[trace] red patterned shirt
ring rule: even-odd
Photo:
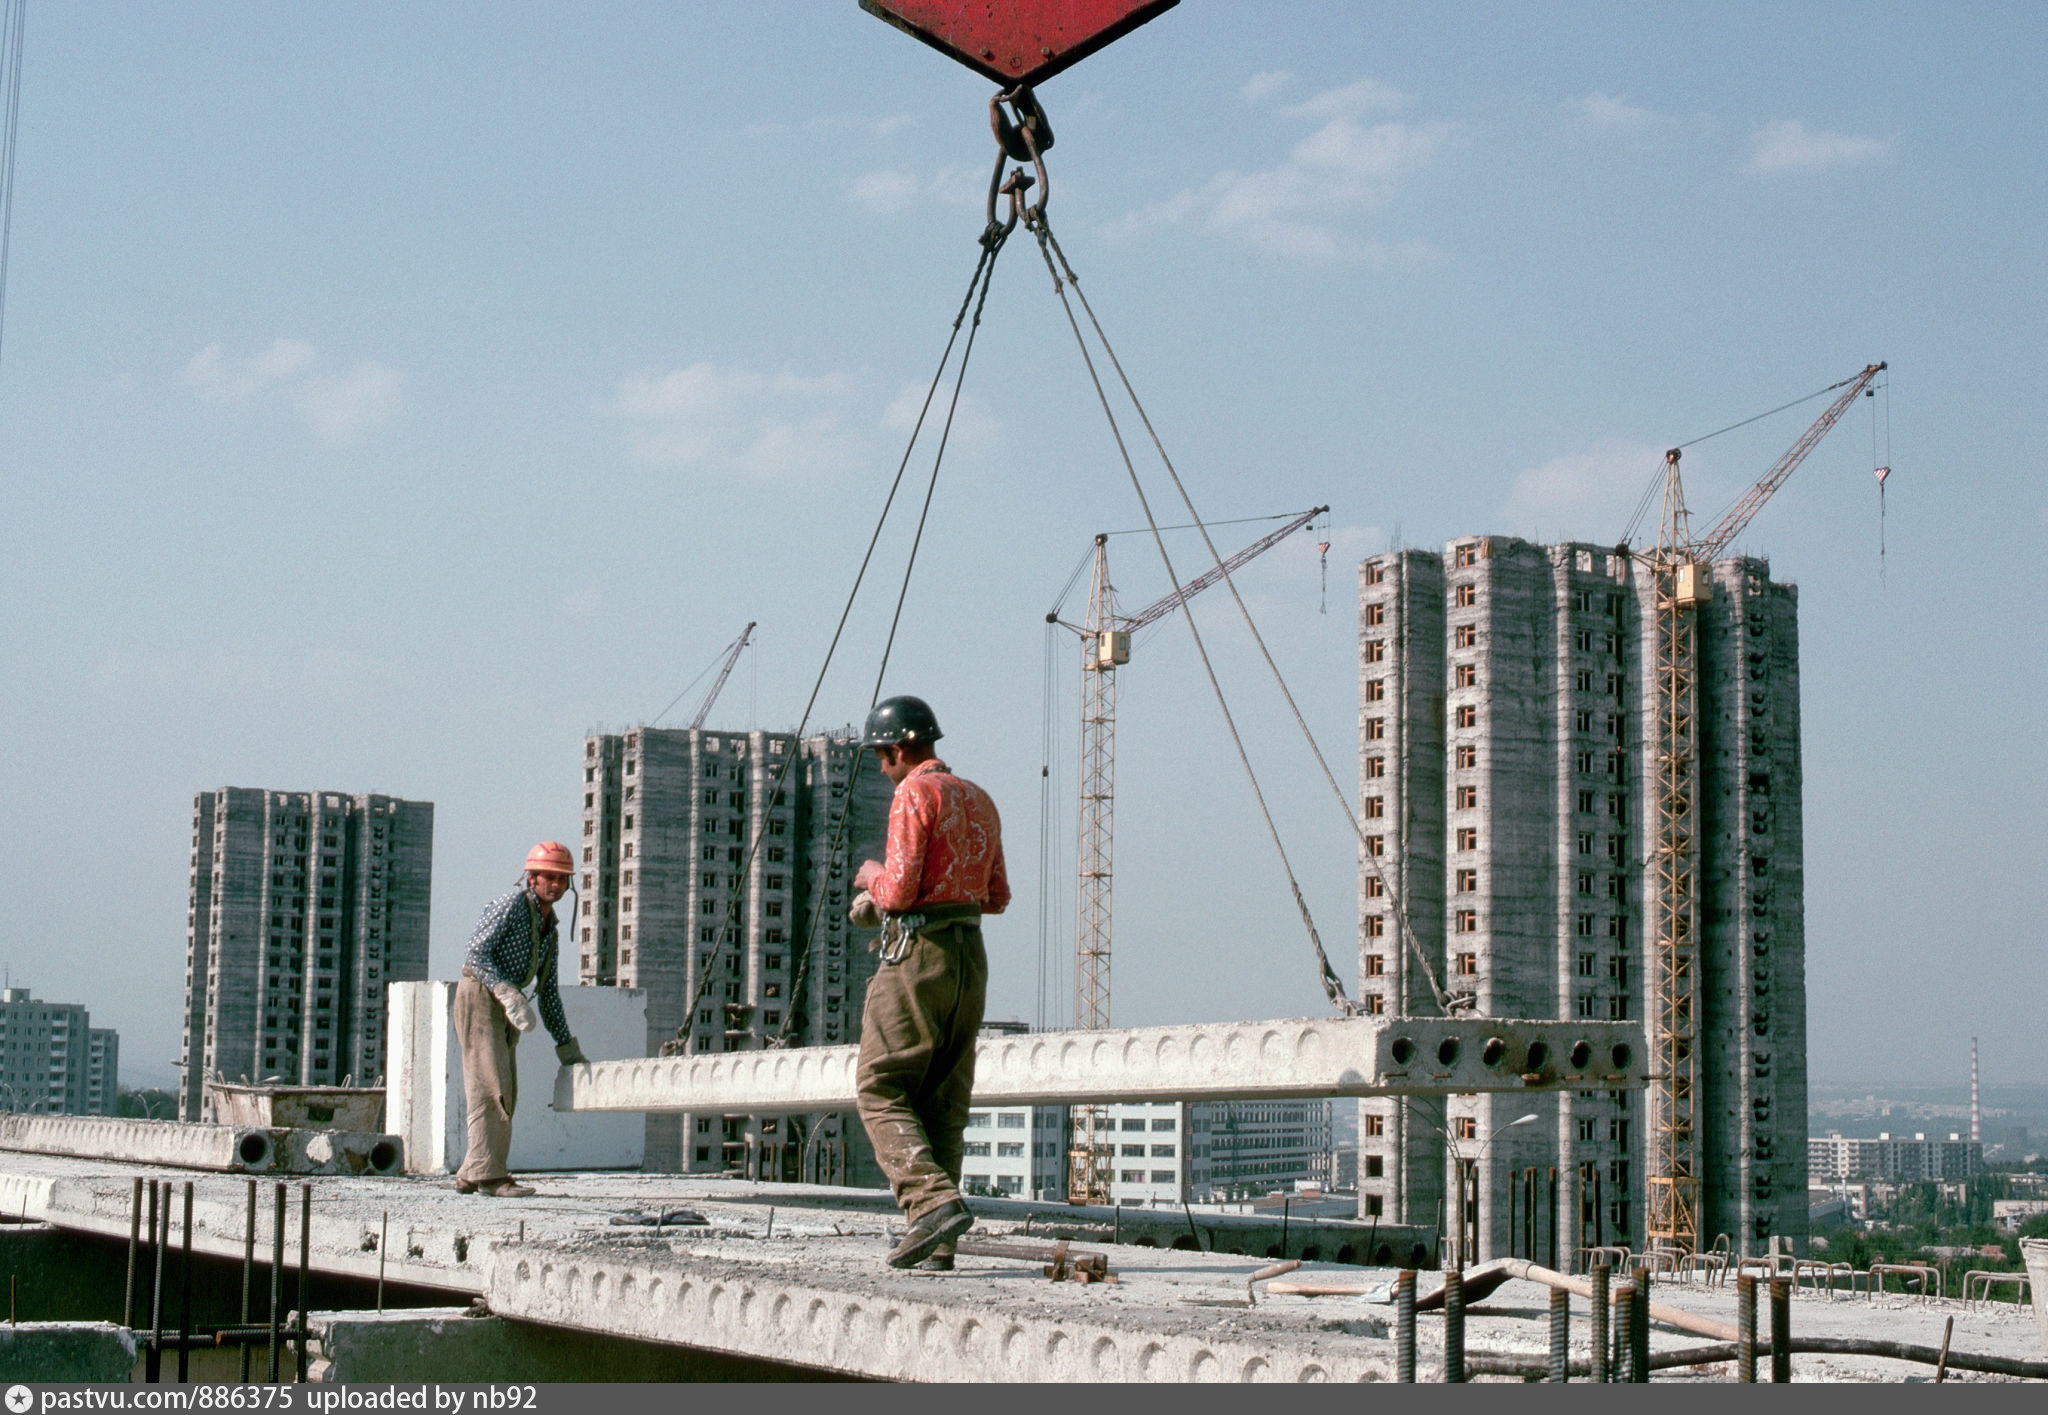
[[[890,812],[885,865],[870,883],[870,892],[880,909],[904,913],[924,904],[978,903],[987,914],[1003,913],[1011,897],[1003,859],[999,813],[984,789],[952,774],[941,760],[921,762],[895,789]]]

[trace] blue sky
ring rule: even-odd
[[[762,626],[716,717],[729,725],[794,723],[973,261],[989,161],[984,82],[845,3],[800,6],[30,6],[1,388],[0,857],[15,861],[10,976],[121,1028],[130,1070],[163,1074],[176,1054],[191,796],[221,784],[388,791],[437,803],[434,966],[450,973],[473,918],[535,837],[574,835],[582,733],[654,714],[751,618]],[[1333,504],[1327,615],[1314,543],[1299,537],[1246,572],[1244,589],[1347,787],[1355,769],[1355,562],[1370,551],[1482,532],[1613,540],[1663,448],[1889,359],[1887,397],[1855,409],[1743,538],[1802,590],[1811,1068],[1817,1079],[1962,1076],[1975,1032],[1989,1077],[2025,1075],[2043,1004],[2044,491],[2040,423],[2046,13],[2038,6],[1249,6],[1193,0],[1048,84],[1054,223],[1206,516],[1255,516]],[[1001,260],[888,685],[938,704],[956,763],[1003,805],[1021,904],[993,934],[996,1014],[1036,1012],[1043,613],[1095,531],[1142,524],[1033,247],[1019,240]],[[1116,1019],[1129,1023],[1322,1011],[1306,946],[1182,628],[1162,626],[1125,676],[1119,764]],[[1202,607],[1325,940],[1348,959],[1355,922],[1353,845],[1222,597]],[[820,704],[823,723],[862,715],[909,534],[896,527]],[[1810,409],[1713,441],[1687,454],[1694,505],[1717,512],[1790,443]],[[1118,584],[1133,605],[1166,588],[1141,539],[1117,540]],[[1873,457],[1893,466],[1881,566]],[[1072,828],[1061,803],[1055,877],[1068,902]]]

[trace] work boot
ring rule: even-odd
[[[956,1199],[942,1204],[910,1222],[903,1238],[887,1257],[888,1266],[900,1269],[915,1267],[942,1245],[947,1244],[971,1228],[974,1220],[963,1201]]]
[[[925,1272],[953,1272],[955,1265],[955,1254],[951,1244],[945,1244],[935,1249],[931,1254],[915,1265],[915,1270]]]
[[[466,1195],[476,1192],[479,1186],[476,1182],[464,1179],[458,1177],[454,1182],[454,1188],[457,1193]]]
[[[508,1176],[498,1180],[482,1182],[476,1186],[479,1191],[488,1197],[497,1198],[523,1198],[533,1196],[536,1191],[532,1188],[519,1183]]]

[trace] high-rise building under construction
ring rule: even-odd
[[[1454,540],[1442,554],[1402,549],[1361,564],[1361,992],[1370,1011],[1431,1016],[1446,1004],[1504,1018],[1650,1018],[1656,972],[1647,920],[1654,897],[1656,647],[1652,577],[1614,548],[1491,537]],[[1734,557],[1712,565],[1710,595],[1699,607],[1698,938],[1695,1172],[1700,1176],[1702,1247],[1726,1233],[1737,1253],[1762,1251],[1773,1234],[1803,1243],[1806,1231],[1806,1102],[1802,836],[1796,588],[1772,581],[1764,560]],[[1539,1249],[1548,1254],[1550,1171],[1558,1176],[1558,1258],[1601,1242],[1643,1247],[1651,1109],[1640,1090],[1360,1102],[1360,1212],[1455,1231],[1455,1161],[1477,1165],[1479,1257],[1527,1244],[1529,1198],[1538,1198]]]
[[[434,806],[386,796],[223,787],[197,796],[194,802],[180,1114],[186,1120],[212,1119],[204,1083],[207,1076],[308,1085],[374,1084],[384,1068],[386,984],[426,979]]]
[[[870,763],[855,773],[860,750],[851,729],[802,737],[787,733],[640,727],[586,737],[576,953],[577,982],[646,989],[649,1055],[680,1038],[696,1053],[758,1049],[782,1038],[795,1046],[854,1042],[874,957],[847,917],[858,862],[882,855],[893,787]],[[851,1113],[834,1117],[668,1115],[648,1117],[647,1169],[721,1173],[735,1168],[761,1180],[868,1178],[864,1136]]]

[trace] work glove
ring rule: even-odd
[[[557,1045],[555,1049],[560,1065],[567,1066],[589,1063],[589,1059],[582,1051],[576,1039],[572,1038],[568,1041]]]
[[[849,911],[849,920],[854,926],[862,928],[877,928],[881,926],[882,918],[879,909],[868,890],[862,889],[853,897]]]
[[[538,1020],[532,1005],[518,988],[505,980],[491,987],[492,994],[500,1003],[509,1021],[520,1032],[532,1031],[537,1025]]]

